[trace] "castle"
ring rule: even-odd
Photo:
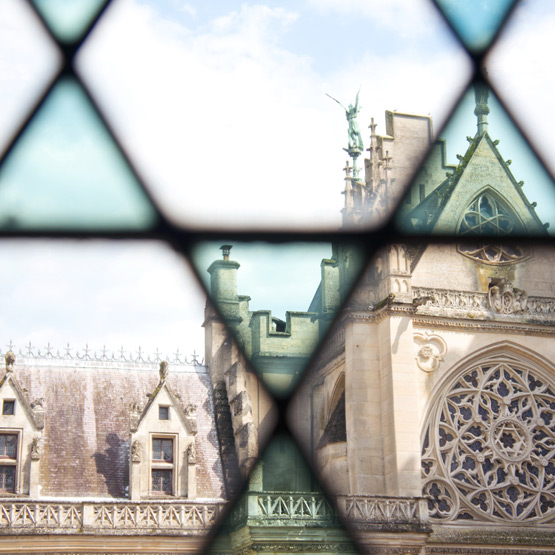
[[[431,118],[387,111],[385,136],[376,135],[374,124],[363,178],[347,164],[343,226],[361,228],[399,205],[398,221],[406,240],[374,249],[353,294],[348,291],[360,265],[360,252],[339,241],[321,265],[321,282],[306,312],[289,313],[284,322],[267,311],[249,311],[249,297],[240,294],[240,264],[230,259],[229,245],[223,246],[223,258],[210,265],[211,299],[205,309],[205,362],[117,355],[9,349],[4,355],[5,367],[0,387],[0,552],[199,552],[212,528],[226,518],[211,549],[215,553],[356,553],[352,538],[369,553],[451,554],[549,553],[554,542],[555,370],[554,361],[555,288],[552,276],[555,253],[545,242],[534,246],[522,236],[546,237],[546,229],[488,133],[487,90],[476,87],[477,129],[458,165],[446,164],[445,142],[432,140]],[[288,419],[300,447],[317,472],[312,476],[294,442],[286,436],[270,437],[276,418],[275,405],[262,385],[287,398],[322,338],[322,343],[288,409]],[[403,187],[428,150],[429,154],[406,195]]]

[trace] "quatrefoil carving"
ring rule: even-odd
[[[426,331],[421,333],[416,331],[414,338],[417,350],[417,354],[415,358],[418,367],[426,373],[430,373],[438,369],[447,352],[447,346],[445,341],[439,336]]]

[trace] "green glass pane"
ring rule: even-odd
[[[321,553],[325,554],[346,553],[358,553],[353,542],[341,524],[332,502],[325,496],[303,458],[292,438],[285,435],[275,435],[251,473],[248,485],[229,514],[222,531],[211,546],[210,553],[215,554],[231,553],[230,547],[240,543],[243,551],[247,547],[255,553]]]
[[[87,29],[94,18],[105,3],[105,0],[32,0],[34,5],[40,12],[52,32],[60,41],[67,42],[77,41]]]
[[[0,228],[12,230],[33,230],[59,228],[78,230],[101,230],[144,229],[152,225],[156,217],[155,211],[120,152],[79,85],[70,79],[58,83],[5,160],[0,170]]]
[[[506,112],[486,85],[470,87],[413,181],[409,191],[399,206],[396,220],[403,233],[458,235],[468,238],[479,236],[497,236],[502,237],[518,235],[543,236],[554,231],[553,216],[555,212],[555,184]]]
[[[287,244],[207,242],[198,244],[192,252],[192,261],[210,293],[213,302],[233,333],[240,347],[272,394],[282,397],[288,395],[295,386],[318,344],[327,331],[343,300],[349,292],[361,266],[362,256],[356,247],[341,244],[317,243],[295,243]],[[224,257],[216,259],[221,243]]]
[[[471,52],[481,52],[489,46],[505,16],[516,0],[491,0],[487,1],[481,0],[434,0],[450,22],[465,45]]]

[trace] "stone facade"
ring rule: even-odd
[[[445,142],[431,143],[431,118],[387,112],[387,135],[376,136],[374,124],[364,179],[355,178],[346,167],[344,226],[367,225],[372,218],[385,215],[401,198],[402,189],[429,148],[430,154],[416,175],[410,192],[402,200],[398,221],[407,233],[431,234],[427,244],[406,240],[375,251],[354,293],[349,297],[287,413],[289,421],[314,468],[363,548],[371,553],[552,553],[555,506],[554,470],[555,440],[552,411],[555,404],[555,284],[552,274],[555,250],[545,243],[533,245],[521,236],[546,237],[545,228],[488,133],[486,113],[477,109],[478,129],[457,166],[445,163]],[[296,357],[295,364],[305,361],[329,323],[329,316],[346,298],[347,280],[355,271],[356,252],[343,245],[333,245],[331,259],[322,262],[322,281],[308,312],[291,314],[286,323],[272,320],[270,312],[249,313],[247,296],[237,296],[237,262],[220,261],[211,267],[214,299],[218,302],[219,288],[227,295],[223,313],[234,303],[236,319],[230,320],[240,342],[268,386],[291,372],[288,357]],[[322,507],[309,487],[302,493],[282,483],[274,493],[254,479],[232,519],[231,552],[272,552],[325,551],[331,547],[324,537],[311,545],[288,542],[303,535],[299,527],[319,526],[335,531],[333,520],[322,523],[318,510],[302,523],[296,517],[296,507]],[[433,242],[433,234],[453,236],[453,243]],[[308,317],[312,326],[293,327]],[[268,515],[279,521],[279,528],[272,527]],[[259,543],[257,538],[271,538],[271,545]],[[477,98],[488,98],[478,89]],[[281,382],[285,392],[290,383]]]
[[[431,234],[430,243],[391,244],[377,252],[337,321],[295,401],[290,417],[298,432],[325,485],[341,499],[357,499],[356,504],[337,503],[343,514],[350,517],[359,540],[370,552],[459,553],[506,553],[508,548],[527,553],[544,553],[554,540],[550,525],[555,520],[552,458],[555,454],[555,440],[551,412],[555,404],[554,267],[555,251],[551,246],[510,240],[511,235],[546,237],[545,229],[488,133],[483,116],[475,137],[469,137],[469,148],[457,167],[445,165],[444,143],[436,143],[400,208],[399,220],[405,231]],[[393,507],[405,502],[402,523],[392,509],[383,528],[367,507],[376,507],[379,499],[389,499]],[[458,236],[452,243],[433,243],[434,233]],[[390,169],[388,179],[393,180],[396,171]],[[387,163],[395,169],[395,158]],[[479,234],[490,236],[480,242]]]

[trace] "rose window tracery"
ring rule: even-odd
[[[429,417],[425,433],[422,456],[423,486],[431,518],[445,520],[510,521],[520,522],[535,521],[546,521],[555,517],[555,386],[539,374],[536,369],[516,360],[492,360],[475,366],[459,378]]]
[[[488,235],[501,236],[508,235],[514,232],[517,223],[514,214],[499,202],[491,195],[487,193],[481,193],[470,205],[464,214],[461,222],[459,226],[459,235]]]
[[[511,209],[489,192],[484,192],[473,200],[464,213],[458,228],[458,235],[470,237],[478,235],[505,236],[523,231],[518,219]],[[522,260],[528,257],[525,249],[518,245],[487,243],[472,243],[458,245],[459,252],[468,257],[482,263],[497,265],[511,264]]]

